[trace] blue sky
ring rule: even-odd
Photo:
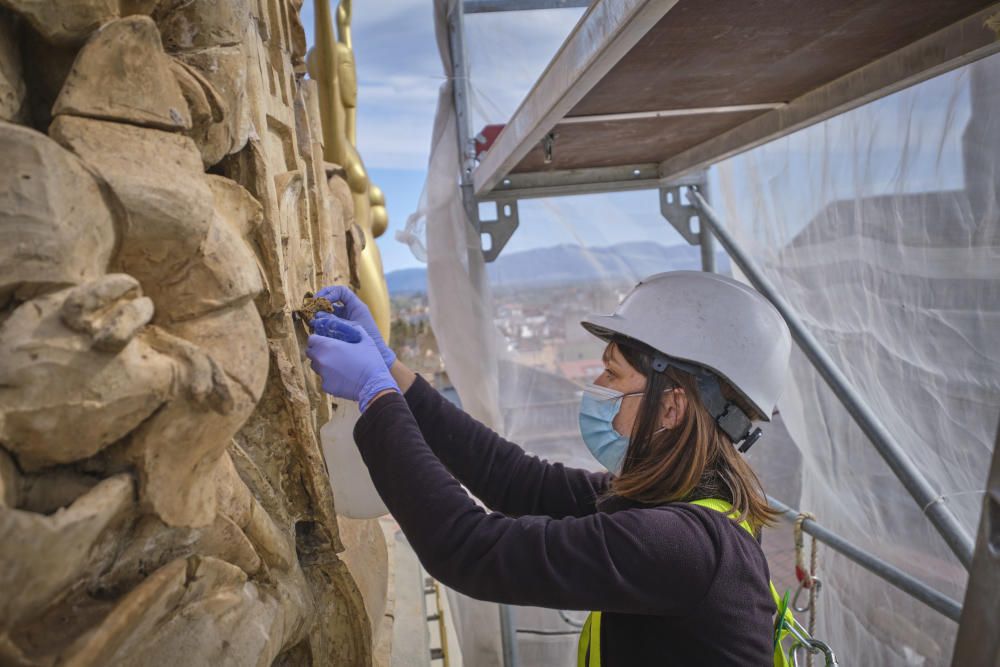
[[[383,2],[356,2],[353,33],[359,80],[358,145],[373,180],[385,190],[391,227],[378,241],[386,271],[422,265],[413,256],[408,247],[396,241],[394,235],[417,206],[424,180],[438,91],[443,78],[434,32],[431,0],[395,0]],[[475,94],[474,109],[475,127],[504,120],[511,114],[582,14],[580,8],[468,16],[466,25]],[[520,208],[521,225],[504,252],[578,241],[593,246],[655,238],[668,245],[682,242],[659,215],[655,191],[523,202]],[[307,0],[301,13],[310,46],[313,42],[313,0]],[[615,234],[609,234],[609,221],[615,221]],[[516,40],[517,49],[511,49],[511,40]]]
[[[780,209],[790,236],[829,200],[849,195],[859,188],[867,194],[962,187],[960,137],[969,109],[963,69],[727,161],[728,213],[755,219]],[[395,233],[416,208],[423,185],[438,92],[443,76],[435,40],[431,0],[382,0],[378,2],[355,2],[353,31],[359,82],[358,146],[373,179],[386,192],[390,229],[378,240],[386,272],[420,265],[407,246],[395,241]],[[474,128],[508,119],[575,24],[583,10],[567,9],[467,16],[466,31],[472,71]],[[504,252],[565,243],[599,246],[627,241],[652,240],[669,245],[683,242],[660,216],[655,191],[524,201],[520,207],[521,224]],[[313,42],[313,0],[306,0],[301,14],[310,46]],[[719,193],[719,170],[713,168],[710,185]]]

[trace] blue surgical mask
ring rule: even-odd
[[[612,423],[620,409],[623,398],[628,394],[593,384],[589,384],[584,390],[580,406],[579,421],[582,436],[585,443],[592,454],[608,471],[619,475],[629,442],[628,437],[617,432]]]

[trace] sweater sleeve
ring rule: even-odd
[[[558,518],[566,516],[583,516],[594,512],[596,499],[606,490],[611,475],[604,473],[596,473],[548,462],[527,454],[518,446],[507,441],[448,401],[419,376],[405,394],[406,401],[426,442],[456,478],[491,509],[513,516],[542,515]]]
[[[704,598],[714,579],[720,556],[718,525],[704,519],[702,514],[672,506],[555,519],[539,516],[515,518],[487,512],[474,503],[428,447],[403,398],[393,393],[378,398],[364,413],[355,428],[355,438],[378,491],[428,572],[444,584],[475,598],[509,604],[661,615],[685,613]]]

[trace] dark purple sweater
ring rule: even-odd
[[[387,393],[368,406],[353,433],[376,487],[429,574],[446,585],[475,598],[509,604],[603,612],[601,642],[604,667],[772,665],[772,619],[775,609],[768,587],[768,566],[757,541],[720,512],[684,503],[640,507],[621,498],[595,503],[608,485],[609,475],[568,468],[530,456],[451,404],[420,377],[404,396]],[[458,480],[495,512],[487,513],[468,496]]]

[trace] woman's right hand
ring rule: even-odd
[[[317,333],[309,336],[306,354],[311,361],[311,368],[321,377],[323,390],[329,394],[358,402],[362,413],[372,401],[383,393],[394,390],[399,391],[398,384],[385,366],[376,345],[364,329],[356,323],[341,319],[326,312],[321,324],[317,329]]]
[[[392,350],[386,345],[378,328],[366,304],[346,285],[337,285],[322,288],[317,292],[316,297],[324,298],[334,304],[334,315],[360,325],[373,340],[381,355],[387,368],[392,366],[397,357]],[[320,311],[315,316],[322,318],[326,313]]]

